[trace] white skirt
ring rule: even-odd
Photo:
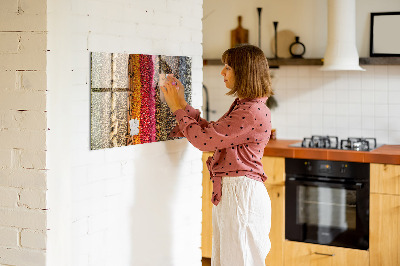
[[[244,176],[238,177],[222,177],[222,195],[221,200],[217,206],[213,206],[212,217],[213,228],[212,249],[212,266],[260,266],[265,265],[265,259],[271,247],[269,236],[271,221],[271,202],[267,191],[263,183]]]

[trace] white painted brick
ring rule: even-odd
[[[32,53],[26,54],[0,54],[0,70],[39,70],[46,71],[46,51],[41,52]]]
[[[126,162],[122,162],[121,168],[122,174],[121,172],[122,176],[133,176],[135,167],[134,168],[134,163],[132,161],[128,161]]]
[[[22,247],[38,249],[46,249],[46,231],[34,230],[23,229],[21,232],[21,245]]]
[[[0,247],[0,253],[1,263],[7,265],[7,266],[12,265],[22,265],[37,266],[41,266],[46,265],[46,260],[45,253],[42,251],[31,250],[16,248],[17,249],[11,248]]]
[[[23,14],[19,15],[16,13],[8,13],[4,14],[1,14],[2,19],[0,21],[0,31],[46,31],[46,14]]]
[[[190,13],[189,13],[191,17],[197,18],[201,20],[203,17],[203,11],[202,2],[198,4],[193,3],[191,4],[190,5],[191,9]]]
[[[166,13],[172,14],[176,14],[180,15],[185,14],[189,15],[191,11],[191,3],[188,2],[184,4],[182,3],[184,2],[180,1],[169,0],[167,3],[167,8]]]
[[[45,111],[46,105],[46,96],[45,92],[25,91],[0,91],[0,103],[1,109],[22,110],[30,110]]]
[[[0,186],[6,186],[18,188],[46,189],[46,170],[30,169],[24,169],[8,169],[4,170],[0,169]]]
[[[46,14],[47,6],[47,1],[43,0],[32,1],[28,0],[19,0],[20,4],[20,8],[23,10],[23,14]]]
[[[203,168],[203,165],[201,160],[196,160],[198,161],[192,161],[191,164],[191,172],[194,173],[198,173],[202,172]]]
[[[187,42],[183,43],[181,43],[181,48],[184,55],[193,55],[193,54],[197,55],[201,55],[202,53],[202,45],[197,43]]]
[[[0,227],[0,246],[7,247],[17,247],[18,245],[19,233],[18,229],[14,228]],[[0,263],[2,262],[0,258]]]
[[[172,15],[169,13],[167,13],[163,10],[157,10],[159,11],[155,12],[155,17],[158,19],[163,21],[164,22],[160,25],[167,27],[166,32],[169,34],[166,36],[170,37],[174,37],[175,36],[170,36],[170,31],[172,27],[176,27],[175,28],[179,26],[181,21],[181,17],[179,16]]]
[[[180,19],[180,24],[182,27],[198,31],[200,30],[201,31],[202,26],[202,22],[200,18],[189,16],[182,16],[181,21]]]
[[[15,149],[24,149],[41,150],[46,144],[46,133],[44,130],[40,131],[31,131],[8,129],[10,130],[0,130],[0,138],[3,142],[0,142],[0,148],[10,149],[14,148]]]
[[[120,178],[116,178],[108,180],[107,179],[106,191],[105,196],[111,196],[121,194],[123,190],[124,184],[125,184],[123,179],[119,177]]]
[[[72,184],[71,182],[72,186],[76,187],[81,186],[87,184],[88,181],[87,180],[88,167],[84,166],[80,166],[82,167],[73,167],[71,170]]]
[[[16,82],[16,78],[15,71],[3,71],[0,67],[0,81],[1,79],[0,86],[0,90],[10,90],[15,89]]]
[[[46,191],[44,190],[40,190],[22,189],[20,193],[20,198],[19,205],[22,206],[27,207],[31,209],[45,209],[46,207]]]
[[[89,168],[88,170],[88,174],[87,179],[89,183],[94,182],[96,182],[100,180],[108,178],[107,173],[107,165],[103,164],[95,166]]]
[[[26,55],[24,56],[31,55],[36,55],[36,53],[41,52],[41,57],[46,50],[47,42],[47,33],[43,32],[23,32],[22,34],[21,32],[20,44],[19,46],[21,54]]]
[[[11,167],[11,153],[9,149],[0,149],[0,169],[9,168]]]
[[[23,208],[8,209],[0,208],[0,226],[4,226],[7,227],[11,226],[15,227],[33,229],[46,230],[46,212],[41,210],[27,210]]]
[[[47,125],[47,121],[46,117],[47,113],[42,111],[31,111],[3,110],[5,111],[0,110],[0,117],[3,117],[3,122],[1,126],[2,128],[13,129],[18,129],[41,130],[45,130]]]
[[[168,38],[170,34],[167,26],[160,25],[158,26],[153,26],[149,27],[148,25],[139,24],[136,28],[136,32],[139,37],[146,39],[157,40],[159,39],[164,40]]]
[[[11,162],[11,167],[12,169],[16,169],[21,168],[21,149],[13,148],[11,150],[10,148]]]
[[[15,88],[17,89],[24,90],[41,91],[45,91],[47,86],[46,83],[46,72],[44,71],[16,71],[16,84]]]
[[[193,55],[195,56],[192,56],[192,71],[196,70],[197,71],[202,71],[203,65],[203,60],[202,56],[197,55]]]
[[[0,32],[0,41],[1,39],[0,46],[0,54],[5,53],[10,54],[14,54],[19,52],[18,47],[19,47],[20,33],[12,32]]]
[[[111,215],[107,212],[102,212],[104,213],[100,213],[92,215],[88,218],[88,234],[91,234],[95,232],[102,231],[106,230],[108,226],[111,226],[108,223],[108,216]]]
[[[132,51],[133,48],[135,53],[144,53],[151,54],[150,46],[151,48],[152,46],[152,40],[143,38],[138,38],[133,34],[131,35],[127,35],[122,38],[122,42],[123,41],[130,44],[125,50],[130,51]]]
[[[201,72],[199,71],[195,71],[197,72],[192,73],[192,83],[201,83],[203,80],[203,76]]]
[[[0,14],[2,15],[8,13],[13,13],[17,12],[18,8],[18,1],[12,0],[3,0],[1,1],[1,5]]]
[[[87,218],[83,218],[72,222],[71,228],[75,237],[77,238],[81,237],[85,235],[87,235],[88,231],[88,220]]]
[[[202,43],[203,41],[203,37],[202,32],[200,35],[198,32],[194,32],[191,34],[191,38],[190,41],[196,43]]]
[[[4,207],[13,208],[17,206],[18,198],[18,190],[14,188],[4,187],[0,187],[0,207]]]
[[[46,167],[46,151],[42,150],[31,150],[23,149],[21,153],[21,165],[23,168],[32,169],[45,169]]]

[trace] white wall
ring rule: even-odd
[[[201,265],[201,186],[202,174],[201,153],[188,144],[186,139],[102,150],[90,151],[90,51],[125,53],[141,53],[191,56],[193,60],[193,106],[201,107],[202,61],[202,0],[153,0],[149,1],[129,0],[48,0],[48,7],[48,99],[48,169],[48,194],[49,224],[47,265]]]
[[[39,0],[33,5],[27,1],[0,1],[0,8],[0,265],[44,265],[46,258],[46,151],[46,16],[46,0]]]
[[[362,66],[367,70],[363,72],[342,71],[338,72],[320,72],[317,67],[283,67],[275,71],[275,80],[276,98],[280,106],[272,112],[272,119],[273,127],[277,129],[277,134],[279,138],[299,139],[303,137],[314,135],[335,135],[340,138],[355,137],[376,137],[378,142],[382,144],[400,144],[400,66],[368,66]]]
[[[314,135],[336,135],[340,138],[355,137],[376,137],[380,144],[400,144],[400,138],[400,66],[387,66],[369,65],[363,67],[368,71],[362,72],[341,71],[337,72],[321,72],[318,66],[282,66],[278,69],[271,70],[273,77],[273,87],[279,107],[271,112],[273,127],[277,129],[277,137],[283,139],[300,139]],[[323,57],[326,44],[326,15],[325,17],[327,1],[292,1],[286,0],[272,3],[272,1],[252,2],[250,9],[248,2],[233,1],[229,5],[224,1],[213,1],[205,0],[204,5],[203,32],[204,36],[204,58],[219,58],[223,51],[229,47],[230,41],[229,31],[236,27],[236,16],[243,15],[243,27],[250,29],[250,43],[257,45],[258,17],[256,8],[262,5],[264,14],[262,21],[269,25],[261,26],[265,29],[271,27],[263,32],[262,50],[269,56],[273,55],[267,41],[273,37],[272,20],[278,20],[283,29],[291,29],[302,38],[307,48],[306,57]],[[357,46],[361,57],[369,57],[369,12],[400,11],[400,2],[391,0],[379,1],[363,1],[357,0]],[[222,66],[204,66],[204,82],[210,93],[210,109],[217,112],[210,115],[210,120],[216,120],[224,113],[232,102],[232,98],[225,96],[226,90],[220,74]],[[230,12],[226,6],[234,6]]]
[[[314,135],[332,135],[340,138],[355,137],[376,137],[378,142],[382,144],[400,144],[400,66],[393,66],[365,65],[366,72],[343,71],[333,72],[324,72],[319,70],[319,66],[282,66],[278,69],[271,69],[273,77],[272,82],[278,104],[278,108],[272,110],[272,126],[277,129],[277,137],[281,139],[300,139]],[[219,73],[222,66],[205,66],[204,71],[204,82],[210,93],[210,109],[217,112],[210,114],[210,120],[217,120],[229,107],[233,99],[225,95],[227,90]]]
[[[267,57],[273,57],[274,29],[272,21],[279,21],[277,31],[290,31],[295,35],[300,37],[300,41],[304,43],[306,47],[306,53],[304,56],[308,58],[320,58],[324,56],[327,38],[327,0],[283,0],[279,1],[269,0],[255,0],[251,1],[231,0],[204,0],[203,37],[204,35],[204,58],[220,58],[221,54],[230,46],[230,31],[237,27],[237,16],[242,16],[242,26],[249,30],[249,44],[258,45],[258,15],[257,8],[262,7],[261,20],[261,47]],[[372,0],[356,0],[356,37],[357,47],[360,57],[369,57],[370,12],[377,12],[400,11],[400,2],[397,0],[384,0],[380,1]],[[283,37],[280,41],[291,44]],[[282,36],[288,36],[291,34],[285,34]],[[279,53],[281,48],[277,48]]]

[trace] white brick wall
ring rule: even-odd
[[[47,78],[48,96],[47,101],[48,121],[46,167],[48,171],[48,190],[47,197],[48,219],[47,264],[60,266],[81,265],[127,265],[201,265],[201,152],[191,147],[186,139],[102,150],[90,151],[90,51],[179,55],[191,56],[193,60],[193,105],[201,107],[202,59],[202,0],[152,0],[148,1],[130,0],[55,0],[48,3],[48,29]]]
[[[23,1],[5,0],[0,3],[0,129],[0,265],[45,265],[45,249],[47,217],[46,210],[46,114],[46,44],[47,40],[46,27],[46,1]]]

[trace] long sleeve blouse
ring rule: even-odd
[[[264,172],[261,160],[263,156],[264,149],[270,139],[271,121],[270,111],[266,105],[267,96],[266,98],[246,99],[235,99],[230,108],[217,122],[209,122],[200,117],[200,111],[195,109],[188,104],[185,109],[180,109],[174,112],[178,125],[171,131],[171,136],[178,137],[186,137],[191,144],[202,151],[214,151],[214,155],[207,160],[207,165],[213,185],[212,203],[217,206],[220,201],[222,194],[221,182],[224,176],[245,176],[263,182],[265,181],[267,177]]]

